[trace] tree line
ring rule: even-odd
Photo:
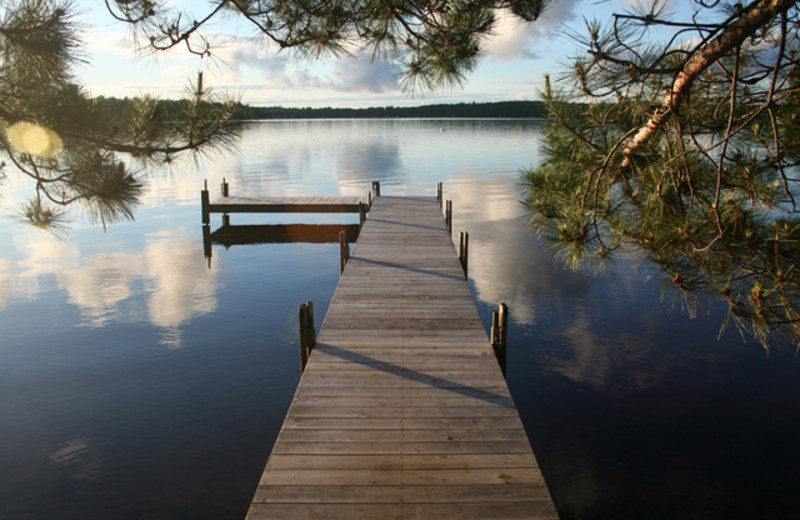
[[[294,119],[333,119],[356,118],[547,118],[547,105],[541,101],[504,101],[499,102],[436,104],[402,107],[390,106],[355,108],[337,107],[302,107],[256,106],[240,103],[235,104],[232,116],[233,120]],[[131,98],[99,97],[95,99],[110,113],[121,117],[132,108],[135,101]],[[186,100],[163,99],[157,101],[157,109],[165,119],[177,118],[185,109]]]

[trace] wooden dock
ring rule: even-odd
[[[558,518],[547,488],[479,316],[438,203],[435,197],[380,197],[375,200],[341,278],[293,400],[250,506],[247,519],[475,519]]]

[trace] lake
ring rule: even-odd
[[[537,164],[540,122],[528,120],[317,120],[247,122],[236,151],[196,164],[181,162],[172,172],[150,176],[135,221],[113,224],[107,230],[79,212],[71,214],[70,228],[61,239],[22,224],[13,214],[34,187],[12,173],[2,183],[0,239],[0,519],[204,519],[243,518],[300,376],[297,312],[301,302],[314,301],[319,325],[336,288],[339,274],[338,244],[303,243],[213,246],[211,262],[204,258],[199,196],[205,178],[215,197],[224,176],[233,195],[366,195],[373,181],[380,181],[383,195],[434,195],[437,180],[444,182],[444,197],[453,201],[453,230],[470,232],[469,282],[486,328],[500,300],[509,304],[508,383],[562,519],[679,518],[800,518],[796,488],[800,480],[800,373],[794,352],[764,349],[731,329],[716,339],[726,309],[714,302],[694,321],[671,309],[670,293],[661,301],[661,277],[652,267],[621,257],[604,277],[558,268],[546,242],[528,232],[518,169]],[[232,215],[233,224],[357,223],[358,215]],[[212,215],[212,230],[219,226],[220,215]]]

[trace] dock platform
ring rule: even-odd
[[[436,197],[384,197],[376,197],[347,263],[286,417],[249,508],[247,519],[458,519],[552,519],[559,518],[482,323]]]

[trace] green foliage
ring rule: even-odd
[[[34,182],[34,194],[18,212],[22,218],[42,229],[63,230],[68,206],[78,205],[104,225],[122,219],[131,219],[142,189],[138,178],[150,168],[170,162],[175,154],[186,151],[198,152],[229,143],[235,134],[228,124],[237,103],[221,99],[204,88],[200,79],[178,111],[166,118],[155,98],[145,97],[133,100],[123,107],[101,100],[92,100],[70,74],[79,57],[79,42],[70,4],[53,0],[20,0],[0,3],[0,149],[8,159],[4,166]]]
[[[634,250],[661,267],[666,287],[691,314],[704,294],[727,301],[732,321],[754,334],[764,345],[800,340],[800,222],[797,205],[798,129],[800,12],[793,2],[759,2],[715,8],[697,0],[698,19],[719,21],[702,23],[665,18],[658,1],[648,10],[617,15],[608,30],[593,22],[586,23],[588,36],[572,33],[587,49],[587,55],[576,59],[570,73],[554,89],[548,79],[543,98],[548,106],[551,121],[545,135],[544,162],[540,167],[524,173],[527,206],[532,209],[532,226],[552,239],[563,259],[572,267],[602,264],[615,252]],[[654,29],[671,34],[662,44],[653,44],[648,37]]]

